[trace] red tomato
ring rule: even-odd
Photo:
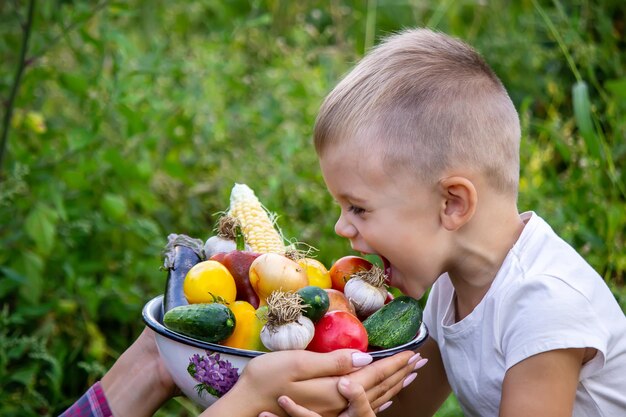
[[[373,264],[371,262],[364,258],[356,256],[346,256],[337,260],[332,266],[330,270],[329,269],[332,284],[332,288],[343,292],[345,284],[352,274],[361,271],[366,271],[372,268]]]
[[[315,325],[315,333],[313,338],[307,347],[307,350],[318,352],[329,352],[338,349],[347,348],[356,349],[365,352],[368,347],[368,336],[365,328],[358,318],[345,311],[336,310],[326,313]]]

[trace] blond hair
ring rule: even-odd
[[[411,168],[421,180],[431,181],[445,170],[472,169],[482,173],[496,190],[517,195],[519,176],[519,152],[520,132],[519,119],[514,106],[500,80],[477,52],[466,44],[449,36],[426,29],[412,29],[390,36],[366,55],[328,95],[322,105],[315,124],[314,141],[317,154],[321,157],[327,149],[345,140],[356,140],[363,144],[362,149],[372,149],[372,145],[382,144],[382,155],[388,166]]]

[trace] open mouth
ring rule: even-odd
[[[391,285],[392,274],[390,262],[384,257],[380,255],[379,256],[383,264],[384,274],[386,275],[386,279],[385,282],[387,285]]]

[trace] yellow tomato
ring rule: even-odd
[[[236,284],[234,278],[225,266],[218,262],[213,260],[207,260],[199,263],[193,266],[186,275],[183,285],[183,289],[185,296],[190,304],[199,303],[210,303],[215,301],[215,298],[219,297],[223,299],[225,303],[231,303],[235,301],[236,295]]]
[[[324,289],[331,288],[332,284],[330,274],[326,267],[319,261],[315,259],[309,258],[303,258],[297,261],[302,267],[304,267],[308,278],[309,284],[313,286],[317,286]]]
[[[229,305],[229,307],[235,316],[236,325],[233,334],[220,344],[235,348],[260,351],[268,351],[260,340],[260,333],[264,323],[263,319],[257,316],[257,312],[251,304],[245,301],[237,301]]]

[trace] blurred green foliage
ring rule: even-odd
[[[161,251],[170,232],[182,233],[205,239],[211,235],[217,213],[225,209],[233,182],[248,183],[268,208],[279,215],[278,223],[286,235],[319,248],[318,258],[328,264],[351,251],[348,244],[334,235],[333,228],[338,211],[325,190],[310,139],[317,109],[326,92],[379,37],[404,27],[427,26],[455,35],[478,47],[503,80],[520,112],[523,128],[521,210],[536,210],[604,276],[622,306],[626,307],[624,231],[626,227],[626,96],[625,9],[621,0],[548,0],[452,1],[393,0],[292,2],[284,0],[228,1],[107,1],[49,0],[36,2],[22,81],[17,92],[0,178],[0,416],[56,416],[98,378],[141,330],[140,310],[147,300],[163,291],[165,276],[161,270]],[[0,2],[0,96],[3,116],[8,108],[27,18],[27,1]],[[186,399],[171,400],[158,416],[191,416],[198,411]],[[439,417],[461,415],[453,396],[438,413]]]

